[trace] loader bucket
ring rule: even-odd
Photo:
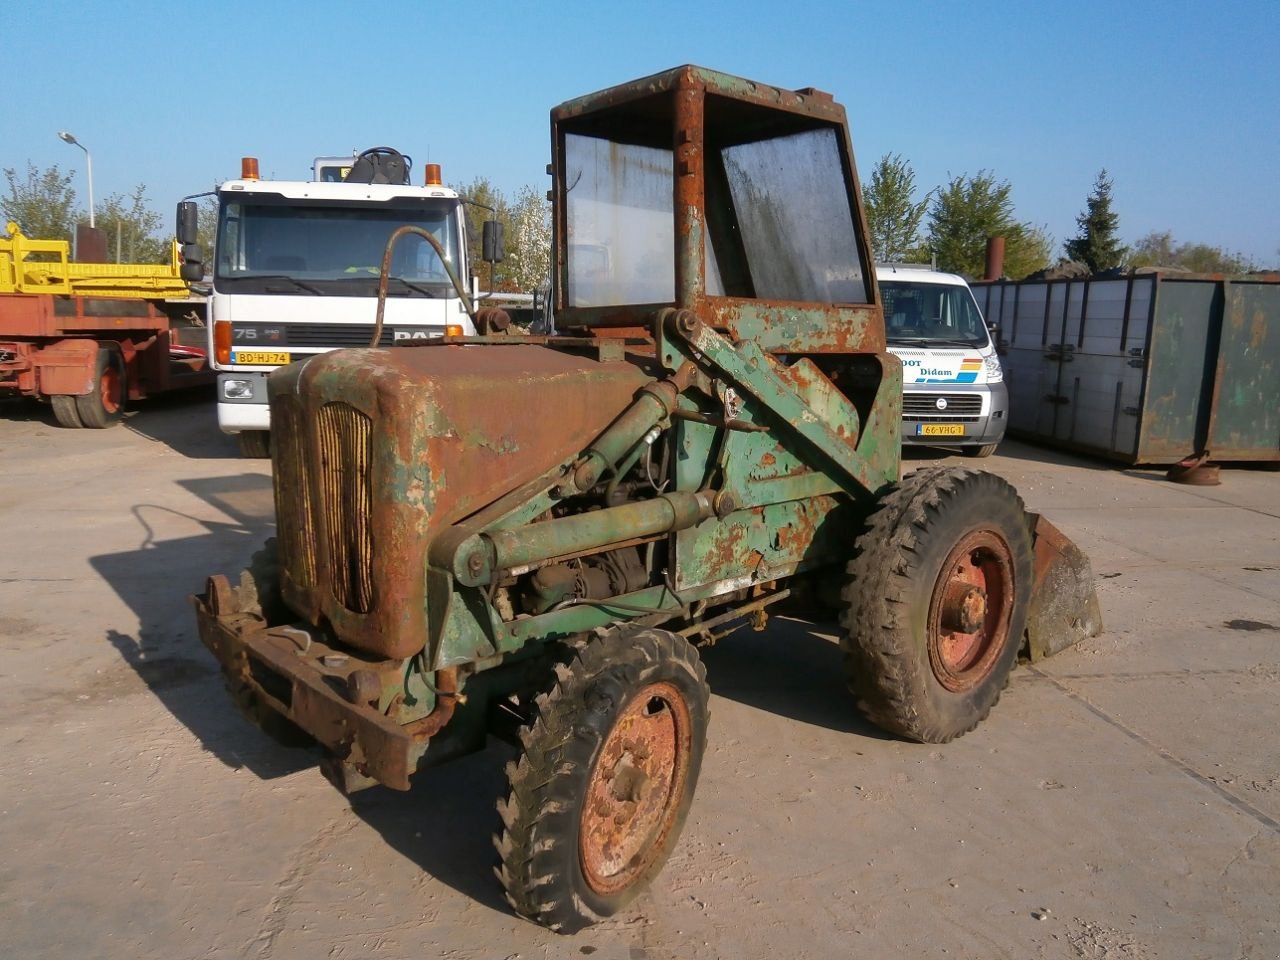
[[[1084,552],[1042,515],[1027,513],[1032,532],[1034,555],[1034,574],[1026,630],[1025,655],[1033,662],[1054,655],[1084,639],[1099,635],[1102,631],[1102,620],[1090,562]]]

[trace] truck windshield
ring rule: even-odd
[[[960,285],[898,281],[880,282],[888,342],[892,344],[933,344],[939,346],[986,346],[990,340],[985,324],[968,288]]]
[[[295,293],[297,285],[321,295],[374,296],[388,236],[399,226],[412,223],[430,232],[439,242],[456,270],[459,233],[456,200],[410,199],[370,207],[344,202],[291,200],[277,195],[225,198],[221,206],[216,251],[215,283],[225,291],[252,293]],[[389,275],[405,282],[390,286],[391,296],[449,296],[452,288],[443,264],[429,242],[410,234],[397,241]]]

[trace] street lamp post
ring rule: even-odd
[[[91,155],[87,147],[78,141],[70,132],[60,131],[57,136],[66,143],[80,147],[86,155],[88,188],[89,200],[89,228],[95,228],[95,222],[93,188],[92,165]]]

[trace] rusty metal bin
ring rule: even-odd
[[[1280,461],[1280,274],[1239,277],[1141,271],[1116,278],[974,282],[971,287],[988,323],[998,326],[1010,398],[1010,433],[1030,440],[1136,464],[1171,464],[1208,450],[1219,461]]]

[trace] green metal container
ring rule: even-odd
[[[974,283],[972,288],[988,322],[998,326],[1010,392],[1010,433],[1027,439],[1132,463],[1171,464],[1207,452],[1218,461],[1280,461],[1280,275],[1229,277],[1152,272],[1109,278]]]

